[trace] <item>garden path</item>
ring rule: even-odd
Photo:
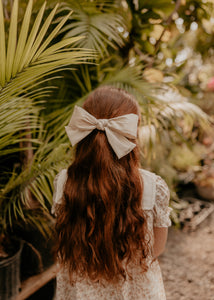
[[[170,228],[167,245],[164,254],[160,257],[160,261],[166,292],[167,300],[214,300],[214,212],[193,232],[184,232],[175,228]]]

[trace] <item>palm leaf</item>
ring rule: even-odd
[[[13,6],[11,17],[11,21],[10,24],[8,42],[7,50],[6,63],[6,81],[8,82],[10,80],[12,72],[13,62],[16,49],[17,35],[17,29],[18,11],[18,0],[15,0]]]
[[[20,173],[16,173],[15,169],[11,175],[10,179],[4,187],[4,188],[0,190],[0,206],[4,208],[4,218],[8,219],[10,223],[10,226],[13,226],[13,216],[16,215],[24,221],[26,217],[24,204],[27,205],[29,197],[29,191],[31,192],[40,204],[44,210],[47,210],[47,207],[51,205],[52,201],[53,185],[53,178],[59,171],[61,169],[67,165],[70,159],[70,155],[68,152],[68,144],[63,144],[59,146],[53,150],[53,146],[55,145],[55,141],[52,143],[47,140],[38,149],[35,154],[33,164],[32,162],[32,167],[24,170]],[[45,202],[48,201],[49,205]],[[19,191],[17,194],[17,189]],[[63,156],[63,160],[61,159]]]
[[[5,83],[5,68],[6,56],[5,39],[5,35],[4,20],[3,11],[2,0],[0,3],[0,84],[2,87]]]
[[[26,61],[29,56],[32,46],[34,42],[39,29],[39,27],[41,23],[45,9],[46,3],[45,1],[42,6],[37,15],[34,23],[30,34],[26,43],[24,47],[23,53],[20,59],[18,71],[19,72],[22,70],[26,62]]]
[[[39,122],[38,115],[41,108],[38,106],[33,105],[33,101],[31,99],[22,97],[17,98],[15,97],[8,97],[7,101],[1,103],[0,118],[0,129],[1,127],[0,136],[0,156],[6,155],[10,153],[20,152],[27,149],[20,149],[19,143],[25,141],[26,141],[25,135],[26,135],[26,124],[28,124],[28,133],[32,133],[39,129]],[[38,143],[40,142],[32,138],[31,142]]]
[[[13,64],[12,76],[14,77],[17,72],[19,65],[20,58],[22,55],[26,41],[29,28],[30,24],[31,15],[32,9],[33,0],[30,0],[28,3],[22,24],[21,30],[19,36],[19,38],[17,46]]]
[[[79,36],[85,36],[86,38],[75,43],[76,47],[92,49],[98,51],[101,57],[109,53],[108,46],[114,49],[124,46],[124,39],[120,31],[121,27],[124,32],[127,27],[127,22],[124,18],[119,12],[119,6],[115,4],[111,4],[107,1],[101,1],[103,2],[96,1],[92,2],[88,1],[80,1],[78,4],[73,1],[72,0],[69,8],[67,4],[66,8],[75,11],[70,18],[71,22],[63,28],[60,33],[65,32],[65,38]]]
[[[15,88],[18,81],[18,83],[22,81],[26,84],[17,85],[17,89],[20,90],[26,87],[38,78],[38,73],[40,74],[40,78],[59,67],[83,62],[94,57],[91,51],[83,49],[72,50],[71,48],[65,48],[76,42],[82,38],[78,37],[72,39],[68,39],[62,42],[57,43],[53,46],[48,47],[69,17],[71,13],[70,11],[67,16],[63,17],[61,21],[51,32],[45,39],[45,37],[56,12],[58,5],[52,10],[42,26],[40,30],[39,29],[45,9],[45,2],[37,16],[30,34],[27,39],[29,25],[31,16],[32,5],[32,1],[29,1],[22,24],[17,46],[16,47],[17,33],[18,0],[15,0],[12,12],[8,41],[8,48],[6,58],[6,71],[5,78],[1,79],[2,90],[0,94],[4,95],[4,84],[10,81],[11,86],[9,88]],[[1,39],[5,36],[4,29],[1,25],[1,33],[2,31]],[[0,54],[4,55],[4,50],[2,46]],[[6,94],[8,92],[8,85],[7,86]],[[25,81],[26,77],[30,80]],[[0,5],[2,11],[2,2]],[[5,43],[2,40],[2,45]],[[16,81],[17,76],[19,80]],[[16,88],[14,92],[15,95]]]
[[[43,50],[44,46],[46,47],[53,37],[52,33],[56,31],[57,27],[55,29],[48,38],[44,41],[43,39],[53,19],[55,14],[58,7],[58,3],[53,10],[51,12],[45,21],[37,36],[30,50],[29,55],[25,58],[25,62],[24,66],[28,65],[35,56],[35,54],[39,47],[42,41],[43,41],[43,43],[39,50],[37,57],[38,57],[41,52],[40,50]],[[66,19],[68,18],[66,17],[65,17]]]

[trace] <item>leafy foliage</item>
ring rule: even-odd
[[[74,11],[70,18],[71,22],[70,22],[63,28],[62,32],[65,32],[65,38],[79,36],[84,36],[87,38],[77,41],[74,45],[81,48],[87,48],[96,50],[102,58],[106,55],[108,55],[108,46],[116,50],[118,47],[122,47],[124,44],[124,39],[120,31],[124,31],[127,26],[126,21],[120,13],[120,7],[115,3],[113,4],[108,1],[96,1],[92,2],[86,1],[79,1],[78,4],[74,0],[68,9]]]
[[[60,146],[53,151],[56,143],[51,141],[52,137],[45,133],[44,122],[41,112],[45,104],[44,98],[51,88],[43,86],[48,79],[52,78],[54,73],[59,71],[67,66],[73,66],[94,59],[94,54],[89,50],[71,48],[71,45],[83,37],[75,37],[52,43],[72,12],[61,18],[60,22],[52,29],[49,29],[57,10],[58,4],[54,7],[45,20],[43,16],[45,12],[45,2],[41,7],[33,23],[31,23],[33,1],[29,0],[23,19],[19,33],[18,14],[18,1],[14,0],[8,36],[5,31],[2,1],[0,5],[0,94],[1,122],[0,145],[0,154],[2,169],[0,181],[0,212],[1,228],[5,231],[8,225],[12,227],[13,223],[21,219],[26,222],[33,220],[25,217],[27,208],[34,199],[39,202],[42,208],[47,210],[47,201],[51,202],[52,194],[52,179],[61,165],[60,153],[66,156],[67,148]]]

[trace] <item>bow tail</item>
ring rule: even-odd
[[[113,131],[107,127],[106,126],[105,130],[108,141],[118,158],[119,159],[126,155],[133,150],[136,146],[136,144],[132,142],[122,135],[121,134],[114,131]]]

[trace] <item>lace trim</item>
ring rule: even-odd
[[[165,181],[159,176],[157,176],[156,179],[156,199],[155,204],[153,209],[154,223],[154,227],[167,227],[171,226],[170,214],[172,210],[173,209],[169,207],[169,203],[170,195],[169,189]]]

